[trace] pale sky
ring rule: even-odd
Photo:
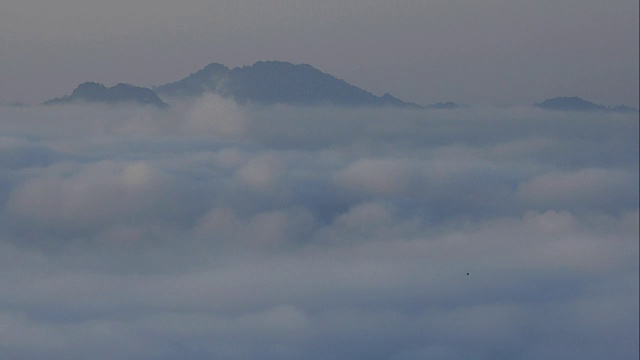
[[[508,105],[529,104],[556,96],[578,96],[605,105],[625,104],[638,107],[639,50],[638,0],[550,0],[528,1],[485,0],[432,1],[424,0],[340,0],[313,1],[309,0],[184,0],[179,2],[166,0],[3,0],[0,12],[0,103],[16,101],[35,103],[66,94],[83,81],[97,81],[111,86],[122,81],[142,86],[159,85],[180,79],[212,62],[219,62],[231,67],[249,65],[259,60],[279,60],[308,64],[379,95],[388,92],[402,99],[422,104],[444,101],[478,104]]]

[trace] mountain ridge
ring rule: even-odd
[[[167,108],[168,104],[161,100],[152,89],[132,85],[124,83],[120,83],[111,87],[106,87],[105,85],[95,82],[85,82],[80,84],[74,89],[70,95],[55,98],[44,102],[44,105],[54,105],[80,102],[116,104],[123,103],[136,103],[146,105],[151,105],[160,108]]]
[[[45,101],[43,105],[50,105],[80,102],[116,104],[123,103],[135,103],[165,108],[170,106],[163,100],[194,98],[210,93],[233,100],[240,104],[311,106],[325,105],[351,107],[375,107],[424,108],[419,105],[401,100],[387,93],[378,96],[327,73],[321,71],[308,64],[297,64],[281,61],[258,61],[252,65],[230,68],[222,64],[214,62],[179,80],[150,88],[136,86],[125,83],[120,83],[110,88],[95,82],[84,82],[77,86],[71,94]],[[609,106],[597,104],[575,96],[562,96],[547,99],[539,103],[533,103],[534,107],[556,111],[609,112],[623,113],[638,112],[639,109],[623,105]],[[454,109],[466,106],[447,101],[428,105],[427,109]]]
[[[594,103],[576,96],[564,97],[556,97],[547,99],[539,103],[535,103],[534,106],[542,109],[558,111],[571,111],[594,112],[638,112],[638,109],[623,105],[611,106],[607,106]]]
[[[215,93],[223,97],[230,98],[241,104],[252,103],[272,105],[278,103],[304,106],[325,105],[354,106],[386,106],[420,108],[417,104],[403,101],[387,93],[381,96],[377,96],[371,93],[334,76],[323,72],[308,64],[296,64],[280,61],[257,61],[254,65],[231,68],[218,63],[212,63],[180,80],[152,88],[161,96],[184,98],[199,96],[207,92]]]

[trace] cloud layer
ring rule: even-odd
[[[328,108],[244,107],[210,96],[163,111],[139,107],[65,106],[41,108],[0,108],[0,357],[18,359],[176,359],[468,359],[618,359],[638,357],[638,115],[556,113],[524,108],[441,111],[357,110]]]

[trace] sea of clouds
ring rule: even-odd
[[[638,359],[639,223],[639,114],[551,112],[532,108],[467,108],[454,111],[271,107],[241,106],[211,95],[164,111],[134,106],[79,105],[47,107],[0,107],[0,358],[66,360],[148,359],[373,360],[462,359]]]

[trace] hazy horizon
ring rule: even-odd
[[[38,103],[68,92],[81,82],[94,81],[111,85],[122,82],[149,87],[180,79],[212,62],[219,62],[231,67],[250,65],[259,60],[277,60],[308,64],[378,95],[387,92],[404,100],[424,105],[441,101],[494,105],[525,105],[555,96],[578,96],[600,104],[638,106],[639,89],[638,2],[619,0],[606,2],[569,0],[528,3],[511,3],[495,0],[432,3],[408,0],[391,3],[379,1],[315,2],[288,0],[248,1],[221,1],[189,0],[178,4],[168,1],[103,2],[72,0],[53,0],[46,2],[8,0],[0,14],[0,102]]]

